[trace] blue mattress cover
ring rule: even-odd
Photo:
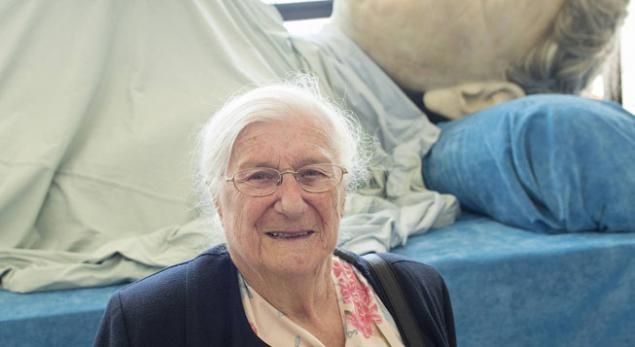
[[[405,247],[395,248],[393,252],[417,259],[436,267],[444,276],[451,294],[454,308],[459,346],[562,346],[566,345],[585,346],[603,345],[610,346],[635,346],[635,234],[598,234],[594,233],[549,235],[531,232],[503,225],[475,215],[464,215],[453,225],[412,237]],[[0,291],[0,346],[85,346],[90,345],[108,298],[119,286],[23,294]]]
[[[635,234],[580,233],[551,235],[532,232],[500,224],[484,217],[464,215],[457,223],[410,239],[407,245],[391,251],[428,263],[438,269],[445,278],[452,298],[459,346],[635,346]]]
[[[121,285],[105,287],[66,290],[21,294],[0,290],[0,346],[9,346],[14,347],[25,346],[91,346],[102,314],[109,298]]]

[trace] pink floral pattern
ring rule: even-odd
[[[372,298],[372,294],[369,287],[363,283],[359,281],[353,270],[352,265],[336,260],[333,264],[333,272],[337,280],[342,298],[344,304],[353,304],[353,311],[348,313],[346,317],[348,323],[366,338],[372,336],[375,324],[382,324],[383,318],[376,304]]]
[[[397,328],[392,318],[363,276],[351,265],[337,257],[333,255],[332,260],[331,278],[336,288],[337,299],[346,339],[345,347],[363,346],[374,347],[403,347]],[[326,347],[322,342],[274,307],[249,286],[239,273],[238,278],[245,314],[250,325],[255,334],[267,344],[273,346]]]

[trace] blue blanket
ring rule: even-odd
[[[635,346],[635,257],[635,233],[612,234],[586,233],[549,235],[513,228],[476,215],[466,215],[453,225],[432,231],[424,235],[410,238],[408,244],[392,251],[420,260],[437,268],[447,281],[454,307],[459,346]]]

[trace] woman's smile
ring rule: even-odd
[[[313,235],[316,232],[312,230],[304,230],[302,231],[277,231],[265,232],[266,235],[273,239],[286,241],[301,240],[307,239]]]

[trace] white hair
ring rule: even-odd
[[[324,97],[320,92],[316,78],[304,74],[289,81],[259,87],[232,98],[214,114],[203,128],[199,137],[198,181],[203,199],[203,205],[208,207],[218,196],[236,139],[244,128],[255,122],[265,122],[282,119],[291,114],[304,117],[318,117],[323,119],[324,129],[331,137],[338,163],[349,171],[346,181],[349,188],[357,186],[366,175],[366,164],[368,156],[363,154],[360,148],[363,134],[361,128],[355,118]]]
[[[527,94],[544,93],[561,93],[576,94],[582,91],[598,73],[607,57],[613,47],[617,31],[627,13],[627,7],[629,0],[566,0],[556,18],[550,32],[544,39],[535,46],[519,61],[515,63],[508,69],[507,74],[508,79],[521,86]]]

